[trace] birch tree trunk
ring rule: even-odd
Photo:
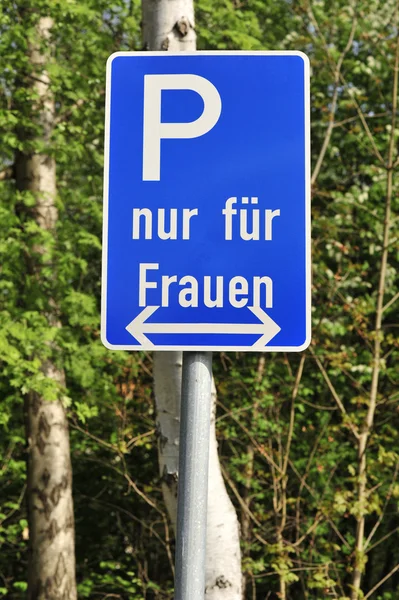
[[[164,501],[175,533],[176,533],[177,501],[179,454],[180,405],[182,373],[182,352],[154,352],[153,372],[157,417],[158,443],[158,456]]]
[[[196,51],[196,36],[194,28],[194,11],[193,0],[142,0],[143,24],[143,37],[145,49],[154,51],[157,50],[163,50],[172,52],[185,51]]]
[[[30,547],[28,581],[28,600],[76,600],[73,499],[72,498],[72,476],[67,418],[61,399],[49,402],[36,393],[30,393],[25,400],[25,413],[28,448],[28,514]],[[19,191],[30,191],[35,196],[34,218],[41,229],[53,232],[58,218],[56,203],[56,165],[53,156],[33,152],[29,154],[19,153],[16,159],[16,181]],[[54,23],[50,17],[40,17],[36,29],[37,39],[28,49],[32,73],[30,86],[36,97],[32,118],[41,128],[41,142],[49,143],[53,128],[55,107],[49,77],[45,66],[49,58],[49,51],[43,47],[51,48],[51,29]],[[64,372],[48,359],[42,366],[43,374],[63,386],[65,382]],[[50,326],[60,327],[54,310],[46,314]],[[43,254],[45,248],[36,247],[37,255]],[[55,310],[54,302],[50,299],[49,305]]]
[[[233,506],[228,496],[221,473],[218,456],[215,425],[216,393],[213,383],[213,404],[210,443],[206,576],[206,588],[205,593],[207,600],[241,600],[242,591],[241,572],[241,561],[238,520]],[[179,438],[182,360],[182,352],[155,352],[154,357],[154,383],[157,414],[159,463],[164,499],[174,530],[176,531],[178,468],[179,458]],[[194,26],[194,8],[192,0],[142,0],[144,48],[148,50],[163,50],[172,52],[196,50],[196,36]]]
[[[216,389],[212,380],[212,404],[209,463],[208,500],[207,540],[206,571],[206,583],[205,596],[206,600],[242,600],[242,583],[241,560],[239,526],[235,509],[227,493],[221,471],[218,455],[216,432]]]

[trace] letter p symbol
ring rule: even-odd
[[[143,181],[160,181],[161,139],[187,139],[199,137],[210,131],[215,125],[219,119],[222,106],[219,92],[211,82],[203,77],[192,74],[165,74],[161,75],[144,75],[144,115],[143,138]],[[199,118],[194,121],[186,123],[161,123],[161,100],[162,90],[193,90],[202,97],[204,104],[204,109]]]

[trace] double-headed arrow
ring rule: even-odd
[[[149,334],[237,334],[257,334],[261,336],[251,347],[255,349],[261,349],[273,339],[281,329],[260,307],[248,307],[252,312],[261,322],[256,324],[246,323],[149,323],[145,321],[159,308],[159,306],[148,306],[143,309],[141,313],[126,326],[126,329],[141,345],[154,346],[147,336]]]

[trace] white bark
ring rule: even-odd
[[[61,401],[46,402],[36,394],[32,394],[25,403],[28,439],[28,506],[30,551],[28,585],[28,599],[37,600],[76,600],[74,540],[74,521],[72,497],[72,476],[68,430],[68,426],[64,408]],[[50,377],[48,364],[44,369],[46,375]]]
[[[28,448],[28,511],[30,552],[28,582],[28,600],[76,600],[73,503],[72,498],[72,475],[67,417],[61,399],[49,402],[33,391],[25,400],[25,413]],[[19,153],[16,159],[16,181],[18,189],[31,192],[35,198],[34,216],[37,223],[43,230],[53,231],[58,217],[56,202],[56,166],[54,158],[44,153]],[[32,107],[32,118],[42,127],[42,138],[47,144],[50,140],[54,124],[55,106],[49,76],[45,68],[49,52],[40,48],[43,42],[50,43],[50,34],[53,23],[51,18],[43,17],[38,20],[37,33],[37,43],[29,46],[29,56],[33,71],[32,86],[37,99]],[[65,383],[64,372],[48,359],[42,366],[43,374],[64,387]],[[54,302],[50,299],[50,314],[46,315],[51,326],[59,327]],[[44,248],[39,246],[34,249],[38,254],[44,254]]]
[[[183,51],[192,51],[196,50],[196,36],[194,26],[194,9],[192,0],[143,0],[142,4],[143,20],[143,36],[145,49],[152,50],[163,50],[172,52]]]
[[[236,512],[227,492],[222,475],[218,456],[215,421],[216,411],[216,389],[213,381],[212,390],[212,410],[210,440],[208,495],[207,549],[206,574],[206,585],[205,596],[206,600],[242,600],[242,584],[239,527]]]
[[[182,352],[155,352],[153,370],[157,415],[158,447],[159,467],[162,484],[163,497],[175,534],[176,532],[177,500],[178,467],[179,457],[180,398],[181,394],[182,366]]]

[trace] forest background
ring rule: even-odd
[[[244,596],[249,599],[320,600],[325,598],[399,600],[399,483],[398,258],[398,146],[397,109],[399,51],[398,0],[197,0],[195,4],[197,44],[199,50],[302,50],[311,58],[313,287],[313,342],[302,354],[219,353],[214,356],[214,373],[218,395],[216,425],[223,476],[240,522]],[[143,49],[139,0],[0,0],[0,529],[0,596],[17,600],[26,597],[30,532],[27,511],[35,491],[27,474],[28,439],[35,399],[66,407],[70,433],[76,542],[76,573],[79,598],[169,599],[173,597],[173,535],[163,500],[157,455],[157,434],[152,379],[153,357],[147,353],[109,352],[99,339],[105,63],[112,51]],[[50,172],[56,163],[56,205],[47,207],[53,216],[50,226],[43,217],[35,189],[25,181],[36,156],[44,158]],[[39,106],[41,81],[33,67],[38,65],[50,83],[53,102],[51,129]],[[51,36],[37,41],[38,24],[43,17],[51,19]],[[36,427],[47,429],[43,420]]]

